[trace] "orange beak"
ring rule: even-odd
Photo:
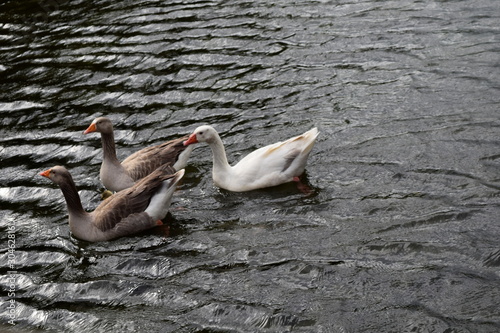
[[[93,123],[91,123],[89,127],[83,132],[83,134],[87,134],[93,132],[97,131],[96,130],[96,125]]]
[[[45,176],[43,177],[49,178],[51,170],[52,169],[47,169],[49,170],[46,170],[42,172],[38,175],[43,176]]]
[[[189,146],[187,145],[198,143],[198,141],[196,137],[196,134],[192,133],[194,134],[191,134],[189,138],[187,139],[189,140],[184,141],[183,144],[185,146]]]

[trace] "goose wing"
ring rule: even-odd
[[[130,223],[140,225],[138,224],[151,222],[151,217],[143,211],[148,207],[151,198],[161,185],[163,181],[172,177],[175,171],[170,165],[164,165],[156,170],[148,176],[139,181],[132,187],[117,193],[108,198],[92,212],[95,226],[104,232],[114,228],[121,224],[125,225]]]
[[[167,164],[174,165],[178,159],[180,155],[187,147],[182,144],[188,137],[184,137],[166,142],[159,145],[149,147],[136,152],[125,159],[121,164],[126,170],[129,176],[135,181],[136,181],[145,177],[162,165]]]

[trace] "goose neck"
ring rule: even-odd
[[[103,151],[103,159],[107,161],[114,162],[118,162],[117,156],[116,155],[116,151],[114,138],[114,134],[112,132],[110,133],[101,133],[101,139]]]
[[[214,141],[210,143],[210,146],[212,150],[213,158],[214,169],[217,170],[226,169],[230,167],[228,163],[226,154],[224,146],[222,140],[218,136]]]
[[[77,190],[73,181],[70,183],[66,183],[60,184],[61,191],[63,192],[68,209],[70,215],[78,214],[79,215],[85,215],[86,213],[83,207]]]

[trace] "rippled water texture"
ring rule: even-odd
[[[1,332],[263,332],[500,332],[500,204],[499,90],[500,2],[496,0],[458,1],[241,1],[215,1],[7,0],[0,3],[0,128]],[[231,193],[214,188],[210,175],[212,154],[203,144],[194,150],[184,181],[174,196],[168,227],[113,241],[90,244],[73,238],[69,232],[66,208],[60,190],[37,173],[57,164],[65,165],[73,174],[85,208],[91,211],[100,201],[101,186],[98,177],[102,151],[98,135],[82,135],[83,130],[99,115],[108,115],[114,122],[120,159],[141,148],[190,133],[200,124],[211,123],[220,131],[231,162],[261,146],[291,137],[316,126],[322,131],[309,159],[305,180],[315,191],[307,197],[292,184],[245,193]]]

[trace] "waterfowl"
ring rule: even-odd
[[[103,160],[100,170],[100,178],[102,183],[108,190],[115,191],[119,191],[133,186],[135,182],[151,173],[160,166],[166,164],[170,164],[176,170],[183,169],[186,165],[193,148],[184,146],[183,142],[188,136],[176,139],[157,145],[145,148],[134,153],[121,162],[117,159],[112,122],[109,118],[103,117],[97,117],[84,132],[84,134],[95,132],[100,132],[103,151]]]
[[[228,163],[224,146],[217,131],[211,126],[204,125],[197,128],[183,144],[187,146],[200,142],[206,142],[212,148],[213,162],[212,176],[215,185],[226,190],[240,192],[273,186],[292,181],[299,181],[298,177],[304,172],[308,156],[319,133],[316,127],[296,137],[260,148],[250,153],[233,166]]]
[[[92,212],[86,212],[83,208],[79,195],[72,177],[68,170],[62,166],[56,166],[40,173],[40,175],[46,177],[59,186],[65,198],[69,216],[69,224],[71,233],[79,239],[91,242],[104,241],[136,233],[162,224],[161,220],[166,216],[177,184],[184,174],[184,168],[176,172],[170,165],[164,165],[126,190],[116,193],[104,201]]]

